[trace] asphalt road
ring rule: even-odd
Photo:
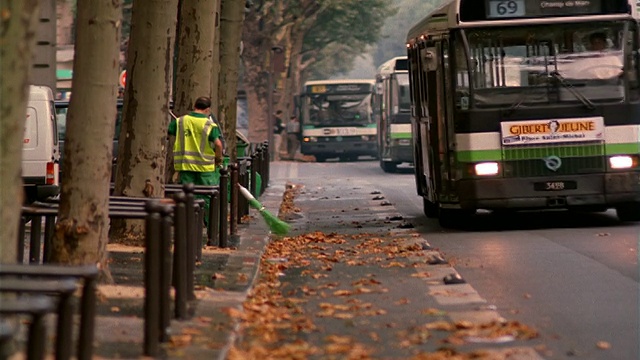
[[[528,212],[507,216],[481,212],[460,230],[441,229],[436,220],[426,219],[422,212],[422,200],[416,195],[412,168],[403,168],[396,174],[386,174],[378,167],[378,161],[362,160],[354,162],[300,163],[282,163],[272,175],[300,181],[311,179],[335,182],[350,178],[364,179],[378,186],[384,195],[432,246],[438,249],[472,287],[506,318],[521,321],[538,329],[547,350],[544,355],[548,359],[640,359],[639,314],[639,291],[638,248],[640,224],[619,223],[612,210],[605,213],[573,213],[564,211]]]

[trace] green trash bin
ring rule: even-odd
[[[247,156],[246,151],[249,145],[249,141],[248,140],[241,132],[237,131],[236,132],[236,145],[237,157],[239,158]]]

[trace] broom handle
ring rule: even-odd
[[[244,187],[242,185],[238,184],[239,189],[243,196],[248,200],[256,200],[254,196]]]

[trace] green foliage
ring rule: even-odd
[[[323,7],[313,25],[305,36],[303,51],[303,61],[313,60],[313,64],[308,70],[307,77],[320,78],[327,78],[348,72],[353,66],[353,60],[366,51],[367,47],[376,43],[380,38],[382,26],[387,18],[394,15],[395,11],[387,0],[326,0],[320,3]]]
[[[444,0],[396,0],[394,3],[398,13],[395,16],[388,18],[381,31],[382,38],[377,44],[376,50],[372,53],[375,67],[377,67],[387,60],[394,57],[406,55],[406,50],[405,46],[407,33],[413,26],[438,6],[446,1]]]

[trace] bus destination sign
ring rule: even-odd
[[[602,0],[486,0],[485,8],[487,19],[492,20],[515,18],[531,18],[553,16],[592,15],[608,12],[603,7]]]
[[[363,93],[370,92],[372,85],[368,84],[328,84],[324,85],[308,85],[308,92],[314,94],[325,94],[348,93]]]

